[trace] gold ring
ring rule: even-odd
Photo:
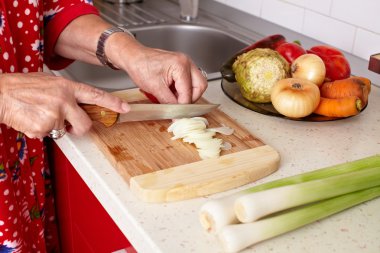
[[[62,137],[66,134],[66,130],[65,127],[61,129],[56,130],[58,129],[53,129],[53,130],[49,132],[48,136],[51,138],[56,140],[57,139],[58,139]]]

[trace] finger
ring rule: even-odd
[[[159,103],[166,104],[174,104],[178,103],[176,95],[170,90],[170,88],[165,85],[161,85],[158,90],[153,93],[159,102]]]
[[[196,102],[202,95],[206,89],[208,84],[206,77],[202,74],[202,71],[193,64],[192,65],[191,69],[192,85],[192,102]]]
[[[192,86],[192,80],[190,68],[191,65],[189,65],[188,68],[184,68],[180,70],[178,74],[173,76],[174,79],[177,96],[178,103],[183,104],[191,103],[192,101],[192,91],[193,93]]]
[[[26,131],[22,131],[30,138],[42,138],[49,135],[52,130],[60,130],[65,128],[64,119],[63,114],[54,110],[46,110],[41,113],[29,115],[28,122],[23,121],[26,127]]]
[[[66,113],[66,119],[69,123],[69,126],[65,129],[70,133],[78,136],[82,136],[84,134],[89,131],[92,125],[92,121],[91,120],[84,110],[83,110],[77,105],[73,105],[75,106],[68,106],[65,113]]]
[[[25,136],[26,136],[31,139],[41,139],[46,136],[48,136],[47,134],[43,135],[38,134],[27,131],[23,132]]]
[[[125,113],[129,111],[130,107],[127,102],[118,97],[99,89],[90,86],[85,84],[76,83],[74,89],[74,95],[78,103],[82,103],[93,104],[100,106],[105,107],[116,112]]]
[[[50,137],[53,138],[52,135],[57,135],[52,133],[54,131],[63,131],[63,135],[62,136],[66,133],[66,125],[64,120],[64,116],[61,113],[57,114],[53,114],[53,113],[47,118],[46,122],[51,122],[46,124],[40,125],[35,127],[34,138]]]

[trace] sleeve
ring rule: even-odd
[[[99,15],[98,10],[93,6],[89,0],[45,0],[44,3],[44,49],[44,62],[50,69],[55,70],[63,69],[64,68],[71,64],[75,60],[68,59],[55,54],[54,49],[59,36],[68,24],[76,18],[83,15],[92,14]]]

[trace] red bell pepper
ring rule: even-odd
[[[271,35],[263,38],[263,39],[257,41],[251,45],[245,48],[238,53],[239,54],[250,51],[251,50],[257,48],[269,48],[274,50],[275,49],[282,44],[286,42],[286,40],[284,36],[280,34],[274,34],[276,35]]]
[[[306,50],[299,45],[298,43],[292,42],[287,42],[280,45],[276,48],[276,51],[282,55],[290,64],[301,55],[306,54]]]
[[[153,103],[158,104],[160,103],[158,99],[153,95],[152,94],[145,91],[141,89],[139,89],[141,93],[142,93]],[[177,92],[174,84],[170,86],[170,89],[175,95]]]

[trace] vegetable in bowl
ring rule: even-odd
[[[266,48],[258,48],[238,56],[232,67],[236,79],[243,97],[250,101],[257,103],[267,103],[271,102],[270,96],[273,85],[280,80],[289,77],[290,73],[290,68],[289,64],[279,53],[274,50]]]

